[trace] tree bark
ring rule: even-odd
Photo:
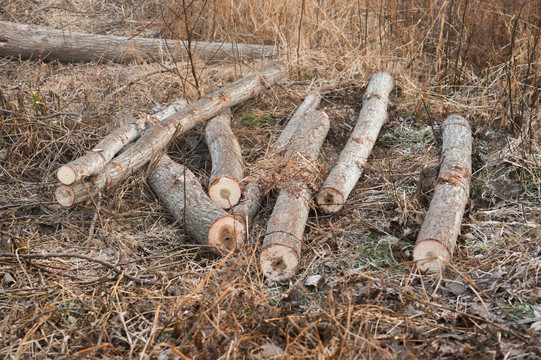
[[[169,213],[173,215],[178,222],[186,226],[186,231],[197,243],[208,246],[211,251],[219,255],[224,255],[235,249],[240,244],[244,242],[246,232],[244,224],[215,205],[205,193],[203,187],[193,173],[183,166],[171,160],[168,156],[164,155],[160,160],[155,168],[148,177],[148,182],[153,191],[157,194]]]
[[[204,132],[206,142],[210,152],[212,164],[212,169],[208,189],[209,197],[220,207],[226,209],[236,205],[239,201],[242,193],[240,183],[243,179],[244,173],[241,149],[237,140],[230,127],[231,117],[231,111],[228,109],[216,117],[207,121]]]
[[[285,65],[279,61],[274,61],[257,71],[235,82],[210,93],[191,105],[186,107],[158,123],[151,126],[131,148],[116,157],[107,164],[102,172],[94,177],[90,178],[88,182],[80,181],[69,186],[65,185],[59,185],[56,192],[58,202],[64,206],[69,206],[86,200],[103,190],[115,185],[140,169],[154,158],[164,153],[170,142],[174,136],[187,131],[199,124],[215,116],[221,112],[259,93],[286,75]]]
[[[299,175],[292,179],[290,183],[282,186],[272,214],[267,223],[267,229],[259,259],[261,268],[264,275],[274,281],[280,281],[288,279],[294,276],[298,267],[304,230],[308,217],[312,193],[305,179],[314,176],[314,169],[316,168],[313,164],[317,159],[321,147],[329,129],[329,119],[325,113],[318,111],[313,111],[306,115],[310,120],[305,123],[307,127],[299,127],[290,140],[286,154],[293,162],[290,169],[304,168]]]
[[[276,152],[285,148],[294,134],[297,128],[306,126],[307,119],[307,114],[316,109],[320,102],[321,98],[319,94],[309,94],[297,109],[293,116],[292,116],[276,141],[271,146],[270,153],[272,157]],[[245,187],[242,201],[238,205],[233,208],[233,213],[244,220],[247,227],[252,222],[260,208],[265,194],[259,181],[259,178],[248,182]]]
[[[57,174],[59,181],[66,185],[70,185],[77,181],[81,180],[82,178],[100,173],[111,160],[116,155],[128,144],[139,138],[141,130],[138,125],[133,123],[124,125],[110,133],[104,138],[89,152],[83,156],[59,168]],[[148,118],[160,121],[181,110],[187,104],[185,100],[181,100]]]
[[[472,143],[471,129],[468,121],[459,115],[451,115],[443,123],[443,140],[440,171],[430,206],[420,231],[413,252],[413,257],[421,271],[437,271],[442,269],[452,258],[466,205],[468,201],[471,177],[472,165],[471,155]]]
[[[325,213],[334,213],[340,210],[362,174],[363,168],[372,149],[377,139],[380,129],[387,120],[387,108],[389,101],[389,94],[393,86],[391,75],[384,73],[376,73],[371,78],[363,98],[363,105],[355,127],[349,139],[341,153],[338,161],[331,171],[317,197],[319,208]]]
[[[0,56],[11,56],[23,59],[38,58],[45,60],[57,60],[65,62],[82,62],[106,60],[117,62],[127,62],[145,60],[170,61],[181,61],[187,57],[187,45],[186,41],[160,39],[87,34],[65,30],[51,29],[39,26],[0,21]],[[192,42],[192,51],[204,59],[258,59],[271,58],[275,56],[275,46],[206,42]]]

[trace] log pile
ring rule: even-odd
[[[146,165],[150,167],[148,183],[166,209],[177,221],[185,226],[185,231],[196,242],[218,255],[229,254],[245,243],[249,229],[264,199],[265,191],[262,180],[271,174],[259,174],[260,178],[249,181],[245,180],[241,149],[230,127],[231,107],[259,93],[282,78],[287,73],[283,63],[273,62],[244,78],[206,95],[191,105],[181,101],[168,107],[154,116],[144,124],[128,124],[112,132],[86,155],[60,168],[57,174],[61,182],[56,191],[57,202],[67,207],[89,199],[101,192],[106,191]],[[322,98],[317,94],[310,94],[298,108],[276,141],[269,146],[269,156],[287,159],[288,165],[281,171],[291,177],[278,186],[279,192],[272,214],[268,220],[259,257],[259,265],[265,277],[275,281],[283,281],[294,277],[299,267],[303,244],[303,236],[309,213],[313,203],[314,189],[307,179],[322,177],[317,165],[317,158],[330,126],[329,118],[324,112],[316,110]],[[444,123],[442,166],[439,179],[427,217],[419,235],[413,256],[422,271],[439,269],[452,255],[468,195],[471,172],[471,132],[467,121],[457,116],[451,116]],[[391,76],[385,73],[377,73],[371,78],[363,99],[363,107],[355,127],[339,158],[316,197],[318,208],[326,214],[336,213],[344,206],[349,195],[359,179],[382,126],[387,120],[388,97],[393,86]],[[204,136],[213,164],[207,191],[192,172],[166,155],[167,148],[174,137],[205,121]]]

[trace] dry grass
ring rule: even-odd
[[[344,209],[333,217],[310,212],[299,275],[288,284],[266,282],[257,266],[258,250],[273,205],[278,178],[269,182],[267,201],[251,228],[249,242],[240,252],[220,259],[186,240],[182,227],[168,215],[147,186],[143,174],[135,175],[94,202],[63,210],[52,200],[56,168],[88,151],[115,123],[146,114],[182,96],[193,101],[199,91],[189,84],[197,75],[202,93],[241,76],[260,64],[207,64],[201,61],[172,64],[63,64],[0,58],[0,247],[0,356],[6,358],[89,358],[186,359],[273,358],[351,359],[358,358],[540,358],[538,318],[541,311],[541,160],[539,119],[541,10],[536,0],[512,1],[500,0],[258,1],[194,0],[184,16],[183,0],[101,1],[80,0],[39,2],[22,0],[4,2],[1,19],[119,35],[168,36],[206,40],[278,44],[281,58],[289,64],[289,79],[264,94],[233,109],[235,130],[250,172],[281,164],[262,161],[272,141],[308,91],[319,90],[332,123],[321,161],[327,171],[336,159],[355,122],[368,76],[377,71],[389,71],[396,81],[389,122],[383,129],[363,176]],[[431,197],[418,187],[422,170],[439,162],[439,125],[451,112],[467,116],[474,126],[474,170],[471,195],[453,263],[441,276],[419,276],[411,262],[411,251]],[[195,171],[207,183],[211,164],[197,128],[175,142],[169,153]],[[115,90],[139,77],[165,68],[176,70],[148,76],[114,95]],[[320,287],[305,286],[305,279],[314,273],[325,277]]]

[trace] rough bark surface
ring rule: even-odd
[[[67,62],[81,62],[107,60],[118,62],[125,62],[145,60],[162,60],[181,61],[186,58],[187,43],[179,40],[172,40],[89,34],[22,24],[0,21],[0,56],[11,56],[23,59],[38,58],[49,60],[57,60]],[[206,42],[193,42],[192,49],[200,58],[221,60],[226,59],[258,59],[275,57],[275,46]]]
[[[268,221],[266,235],[263,242],[263,246],[260,256],[260,265],[264,275],[274,281],[280,281],[288,279],[294,276],[298,267],[304,230],[308,217],[312,193],[303,177],[309,175],[305,173],[301,176],[282,186],[271,216]],[[299,126],[291,138],[287,148],[286,157],[290,157],[296,163],[295,168],[302,167],[299,163],[316,161],[321,147],[329,129],[329,119],[325,113],[318,111],[313,111],[306,115],[309,119],[304,127]],[[311,165],[312,172],[310,176],[314,176],[313,170],[318,167]]]
[[[355,127],[349,139],[341,153],[338,161],[331,171],[317,197],[317,202],[321,210],[326,213],[334,213],[340,210],[362,174],[363,168],[372,149],[377,139],[380,129],[387,120],[387,108],[389,101],[389,94],[393,86],[391,75],[384,73],[376,73],[371,78],[363,98],[363,105]]]
[[[286,75],[286,69],[283,63],[274,61],[257,71],[235,82],[210,93],[191,105],[184,108],[158,123],[151,126],[129,150],[112,159],[101,173],[92,178],[85,185],[82,180],[69,186],[60,185],[57,194],[63,194],[63,198],[71,200],[62,202],[57,198],[63,206],[69,206],[88,199],[99,192],[118,183],[140,169],[150,161],[163,153],[173,136],[187,131],[199,124],[215,116],[221,112],[259,93]]]
[[[310,94],[304,100],[290,119],[278,138],[272,145],[269,153],[273,154],[278,151],[285,148],[294,134],[297,128],[305,126],[308,119],[307,114],[316,109],[321,100],[320,94]],[[247,226],[255,217],[263,201],[264,193],[258,178],[248,182],[245,187],[242,201],[238,205],[233,208],[233,213],[245,220]]]
[[[231,118],[231,111],[228,109],[219,115],[207,121],[204,133],[206,142],[211,155],[212,167],[208,190],[209,196],[219,207],[226,209],[236,205],[239,201],[242,194],[240,183],[244,177],[244,173],[241,149],[238,141],[232,131],[230,126]]]
[[[64,184],[69,185],[80,180],[84,177],[96,174],[102,171],[107,163],[127,144],[137,139],[140,135],[138,127],[134,124],[129,124],[116,129],[99,142],[92,150],[83,156],[59,168],[57,172],[57,178]]]
[[[193,173],[183,166],[173,161],[165,154],[148,177],[148,182],[151,188],[158,196],[168,211],[182,224],[186,223],[186,231],[198,244],[208,245],[210,250],[220,255],[224,255],[233,250],[240,244],[244,242],[245,236],[245,228],[243,223],[216,206],[205,193],[203,187]]]
[[[471,129],[468,121],[459,115],[451,115],[443,123],[443,140],[440,171],[430,206],[420,231],[413,252],[413,257],[421,271],[437,271],[442,269],[452,258],[466,205],[468,201],[471,177],[471,160],[472,138]]]

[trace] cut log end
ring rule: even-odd
[[[321,189],[317,196],[316,200],[318,204],[320,209],[325,213],[330,214],[335,213],[342,209],[344,202],[344,197],[342,193],[336,189],[330,187],[326,187]]]
[[[270,244],[261,251],[260,258],[260,265],[264,275],[268,278],[274,281],[283,281],[292,278],[296,273],[299,262],[299,257],[296,251],[291,247],[279,244]]]
[[[451,255],[448,249],[440,241],[433,239],[426,239],[417,243],[413,251],[413,258],[417,263],[419,270],[423,272],[439,272],[445,267],[446,263],[450,261]]]
[[[68,165],[63,165],[65,166],[60,167],[57,172],[57,177],[58,179],[62,184],[69,185],[73,184],[77,179],[77,171],[72,167]]]
[[[227,177],[221,177],[213,181],[209,188],[209,196],[215,204],[224,209],[227,209],[238,204],[241,196],[241,189],[239,183],[234,179]]]
[[[56,189],[55,194],[56,199],[59,204],[65,207],[69,207],[73,205],[75,202],[75,194],[71,186],[70,186],[62,184],[58,185]]]
[[[212,248],[212,250],[220,255],[226,254],[235,249],[244,242],[246,235],[245,225],[241,221],[230,215],[226,215],[215,221],[210,227],[208,233],[208,243]]]

